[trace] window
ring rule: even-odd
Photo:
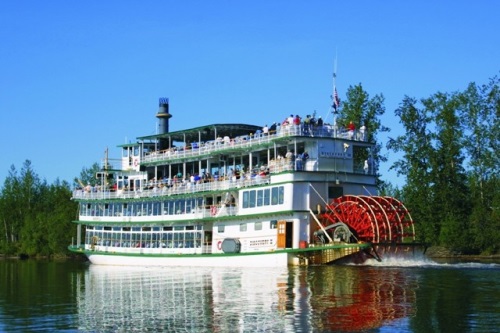
[[[244,232],[247,231],[247,224],[245,223],[241,223],[240,226],[240,232]]]
[[[224,233],[225,230],[225,226],[223,225],[218,225],[218,233]]]
[[[277,220],[271,220],[270,223],[270,229],[277,229]]]
[[[269,206],[270,204],[270,189],[265,189],[264,192],[264,206]]]
[[[243,191],[242,208],[250,208],[267,206],[272,205],[279,205],[284,203],[284,186],[280,186],[269,189]]]
[[[264,195],[263,194],[264,191],[262,190],[258,190],[257,193],[257,206],[259,207],[263,206],[263,199]]]
[[[271,191],[272,191],[272,199],[271,204],[273,205],[277,205],[279,201],[279,194],[278,187],[273,187]]]
[[[249,200],[250,196],[249,195],[249,191],[245,191],[244,193],[243,191],[243,195],[242,208],[248,208],[250,207]]]
[[[284,202],[284,188],[285,187],[282,186],[278,187],[279,199],[279,204],[283,204]]]
[[[253,190],[251,191],[250,192],[249,207],[255,207],[256,205],[256,192],[257,191]]]
[[[262,222],[255,222],[255,224],[254,228],[257,232],[257,230],[262,230]]]

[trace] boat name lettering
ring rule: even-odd
[[[327,151],[319,151],[319,155],[320,157],[329,158],[347,158],[351,159],[353,154],[341,152]]]

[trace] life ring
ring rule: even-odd
[[[134,159],[134,166],[137,166],[138,164],[138,160],[136,159]]]
[[[210,209],[211,215],[211,216],[215,216],[217,213],[217,206],[213,205],[213,207],[212,205]]]
[[[217,249],[220,250],[222,250],[222,241],[218,241],[217,245]]]

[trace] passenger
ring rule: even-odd
[[[295,170],[300,171],[303,169],[302,156],[301,154],[297,154],[295,157]]]
[[[300,131],[301,119],[299,115],[296,115],[294,118],[293,123],[294,127],[293,125],[294,130],[293,134],[295,135],[299,135],[300,133]]]
[[[285,156],[285,158],[290,168],[292,169],[294,168],[295,156],[294,151],[292,150],[288,150]]]
[[[353,122],[351,120],[347,127],[348,131],[348,135],[349,139],[351,139],[352,141],[354,134],[355,130],[355,126]]]
[[[319,116],[317,123],[317,127],[318,127],[322,128],[323,124],[323,120],[321,116]]]
[[[364,125],[362,125],[359,130],[360,136],[360,140],[362,141],[366,141],[366,126]]]
[[[265,177],[266,175],[266,170],[265,166],[261,166],[260,169],[259,175],[262,177]]]
[[[306,163],[307,159],[309,159],[309,155],[307,151],[304,151],[302,155],[302,159],[304,163],[305,161]]]
[[[269,134],[272,135],[276,134],[277,130],[277,123],[275,122],[270,126],[269,130]]]
[[[293,124],[296,125],[300,125],[301,121],[301,119],[299,115],[296,115],[293,121]]]
[[[268,136],[269,132],[269,128],[268,128],[267,124],[262,128],[262,132],[263,136]]]
[[[311,132],[311,127],[310,129],[311,123],[311,117],[310,115],[306,115],[306,118],[304,120],[304,134],[309,135]]]

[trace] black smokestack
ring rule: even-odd
[[[169,98],[159,98],[159,109],[156,115],[159,121],[158,134],[165,134],[169,132],[169,119],[173,116],[169,112]],[[161,138],[159,144],[159,149],[162,150],[169,148],[168,145],[168,140],[165,138]]]

